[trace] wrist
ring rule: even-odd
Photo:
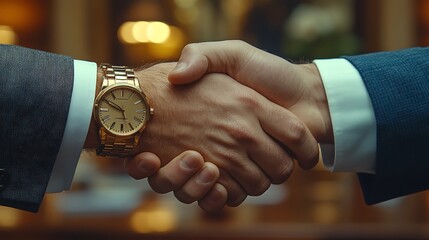
[[[320,124],[313,133],[318,142],[323,143],[333,143],[333,131],[329,107],[326,94],[321,77],[321,76],[317,67],[313,62],[309,64],[305,64],[299,65],[305,69],[308,74],[309,72],[309,77],[306,78],[310,83],[309,87],[312,91],[311,95],[313,104],[318,113],[320,117]]]
[[[171,85],[167,79],[169,73],[174,67],[176,63],[161,63],[145,68],[136,69],[136,76],[138,77],[141,90],[142,90],[147,97],[151,106],[153,107],[154,113],[151,118],[141,136],[140,135],[139,145],[136,149],[136,152],[146,151],[155,149],[160,146],[159,138],[166,135],[171,135],[171,132],[165,132],[165,125],[170,123],[169,108],[172,103],[166,97],[170,93],[174,92],[171,87]]]
[[[174,63],[164,63],[162,64],[158,64],[148,68],[144,68],[136,69],[135,72],[136,76],[139,80],[140,88],[148,98],[150,103],[155,108],[157,112],[158,117],[165,115],[157,110],[162,108],[157,108],[157,106],[162,100],[162,96],[158,93],[168,91],[169,83],[166,79],[168,74],[174,67]],[[92,148],[97,148],[100,142],[99,137],[99,131],[93,114],[91,114],[91,120],[84,146],[85,149]],[[95,96],[97,96],[101,90],[101,88],[103,81],[103,70],[98,66],[97,72],[96,87]],[[158,133],[161,129],[158,125],[162,124],[153,124],[153,120],[151,120],[142,135],[149,135],[153,132]],[[143,137],[143,139],[151,139],[151,137]],[[155,99],[158,101],[153,101]]]

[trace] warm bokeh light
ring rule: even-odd
[[[8,26],[0,25],[0,44],[16,44],[18,40],[17,35],[14,30],[10,27]]]
[[[12,227],[16,226],[19,222],[19,216],[17,210],[9,208],[0,208],[0,227]]]
[[[172,230],[176,227],[177,223],[176,217],[172,212],[165,209],[154,209],[156,210],[143,211],[139,211],[133,214],[131,218],[131,225],[133,229],[137,232],[141,233],[160,232],[167,232]]]
[[[118,33],[118,37],[122,43],[133,44],[137,43],[137,40],[134,38],[133,33],[133,28],[135,24],[135,22],[124,22],[119,28]]]
[[[158,59],[172,59],[178,57],[179,54],[180,56],[181,49],[185,46],[186,42],[186,37],[182,30],[176,27],[172,26],[170,26],[170,34],[168,38],[161,44],[153,44],[149,45],[147,49],[149,54]]]
[[[166,24],[162,22],[152,22],[148,25],[147,30],[147,36],[150,42],[157,43],[162,43],[166,41],[169,37],[170,35],[170,27]]]
[[[139,22],[135,22],[132,28],[132,35],[135,40],[140,43],[145,43],[150,41],[148,34],[148,30],[150,25],[152,25],[148,22],[144,21],[137,21]]]
[[[118,32],[118,37],[120,41],[127,44],[146,43],[154,43],[158,44],[165,43],[169,39],[171,31],[170,26],[165,23],[156,21],[152,22],[142,21],[135,22],[125,22],[119,27]]]

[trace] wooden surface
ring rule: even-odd
[[[368,206],[364,204],[356,176],[352,174],[334,174],[318,169],[310,171],[296,171],[286,184],[274,187],[264,197],[269,203],[256,203],[250,201],[236,208],[228,208],[216,215],[208,215],[195,204],[187,205],[178,202],[170,195],[158,195],[147,190],[140,191],[136,188],[138,199],[137,205],[131,209],[117,212],[102,211],[76,212],[65,211],[58,200],[85,189],[86,193],[98,188],[80,187],[70,193],[48,194],[38,214],[29,213],[0,206],[0,239],[148,239],[314,239],[420,239],[429,238],[429,201],[428,194],[424,192],[375,206]],[[122,188],[112,182],[105,183],[104,188]],[[115,195],[124,206],[132,201]],[[78,177],[76,183],[81,185],[82,176]],[[98,200],[101,205],[110,199]],[[109,179],[111,172],[102,177]],[[135,182],[129,178],[130,183]]]

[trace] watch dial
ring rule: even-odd
[[[140,92],[132,88],[126,88],[123,87],[119,88],[113,88],[106,92],[101,98],[98,103],[98,113],[100,122],[106,130],[111,132],[116,135],[123,136],[130,135],[140,130],[146,124],[148,113],[148,105],[145,99]]]

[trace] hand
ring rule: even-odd
[[[213,74],[205,76],[201,81],[191,85],[179,87],[172,87],[165,79],[175,64],[158,64],[138,74],[141,85],[152,101],[156,112],[141,138],[141,146],[135,153],[149,150],[159,156],[163,160],[161,166],[168,164],[166,160],[172,159],[186,149],[193,149],[201,153],[205,160],[215,164],[219,169],[220,173],[218,182],[225,187],[228,193],[226,205],[235,206],[241,203],[247,195],[258,195],[262,193],[273,183],[280,183],[286,180],[293,168],[294,162],[292,158],[296,158],[301,166],[312,167],[318,160],[318,148],[317,143],[303,123],[287,110],[269,101],[254,91],[237,83],[225,75]],[[132,158],[128,164],[132,165],[139,158]],[[290,148],[286,149],[277,143],[281,142]],[[188,199],[198,200],[192,196]],[[174,182],[173,186],[181,185]]]
[[[169,74],[169,80],[175,84],[185,84],[200,79],[204,74],[213,72],[224,73],[241,83],[252,88],[270,100],[288,109],[302,120],[308,127],[318,141],[324,143],[333,143],[333,137],[331,121],[325,93],[317,68],[314,64],[303,64],[299,65],[293,64],[281,58],[258,49],[244,42],[232,40],[228,41],[214,42],[191,44],[185,47],[176,68]]]
[[[224,207],[227,200],[227,191],[224,186],[216,182],[219,176],[219,171],[217,167],[211,163],[205,162],[203,158],[198,152],[192,151],[185,151],[166,164],[164,167],[160,168],[161,161],[157,156],[152,153],[147,152],[141,153],[128,160],[126,167],[130,176],[136,179],[140,179],[148,177],[148,181],[153,190],[159,193],[167,193],[173,191],[176,198],[185,203],[191,203],[198,200],[199,206],[209,212],[215,212]]]

